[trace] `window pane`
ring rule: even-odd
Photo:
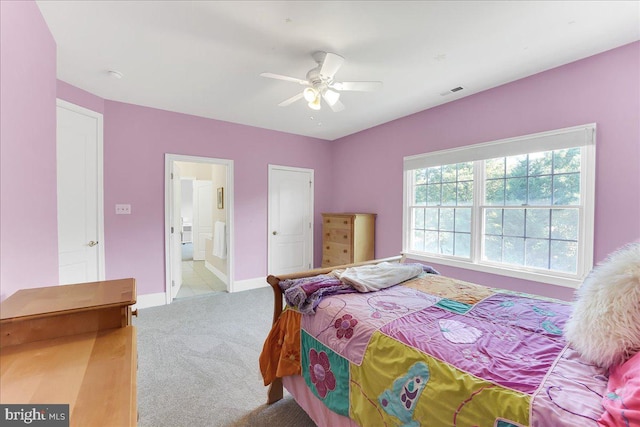
[[[446,231],[454,231],[454,213],[455,209],[451,208],[444,208],[440,210],[440,218],[439,229]]]
[[[512,178],[506,179],[505,190],[505,205],[522,205],[527,203],[527,178]]]
[[[455,232],[470,232],[471,228],[470,229],[471,223],[471,208],[456,208],[455,211]]]
[[[503,239],[504,249],[504,257],[503,262],[522,266],[525,260],[525,238],[510,237],[506,237]]]
[[[529,186],[528,203],[531,205],[551,205],[551,198],[552,192],[551,188],[552,178],[551,176],[545,176],[541,177],[530,177],[528,181]]]
[[[416,229],[423,229],[425,228],[425,224],[424,215],[425,214],[424,209],[414,209],[413,212],[414,216],[413,221],[414,225],[413,228]]]
[[[420,251],[424,251],[424,246],[425,232],[421,230],[413,230],[412,243],[412,249],[415,250]]]
[[[526,177],[528,172],[527,163],[528,165],[526,153],[525,155],[513,156],[505,158],[506,163],[505,172],[505,176],[510,177]]]
[[[470,238],[471,238],[470,234],[464,233],[455,233],[455,242],[454,255],[457,256],[468,258],[470,257]]]
[[[453,255],[454,239],[454,233],[446,232],[440,232],[440,250],[442,254],[447,255]]]
[[[467,162],[463,163],[460,163],[457,165],[458,169],[458,178],[457,176],[458,181],[469,181],[473,180],[473,162]]]
[[[485,209],[485,234],[502,235],[502,209]]]
[[[442,168],[442,182],[455,182],[457,179],[457,168],[456,164],[453,164],[449,165],[443,165]]]
[[[578,173],[554,176],[553,181],[553,205],[576,205],[580,203],[580,174]]]
[[[456,205],[456,183],[442,183],[442,194],[441,205],[452,206]]]
[[[425,251],[433,253],[439,253],[438,232],[436,231],[426,231],[424,234],[424,242]]]
[[[504,179],[498,179],[496,180],[487,180],[485,188],[485,196],[486,204],[491,205],[504,205]]]
[[[532,176],[543,175],[547,175],[552,173],[552,154],[551,150],[546,152],[534,153],[529,154],[528,169],[528,175]]]
[[[498,158],[494,159],[490,159],[485,161],[485,175],[487,179],[496,178],[500,178],[504,177],[505,171],[505,158]]]
[[[502,262],[502,238],[497,236],[485,236],[484,254],[483,259],[490,261]]]
[[[473,184],[470,180],[465,182],[458,182],[457,187],[457,206],[464,205],[473,205]]]
[[[577,243],[573,242],[555,241],[551,240],[551,262],[550,269],[570,273],[576,273],[577,269]]]
[[[439,210],[436,208],[428,208],[430,209],[425,209],[425,228],[431,230],[436,230],[438,229],[439,217]]]
[[[426,204],[427,194],[427,186],[425,185],[418,185],[414,187],[414,199],[413,204],[416,205],[424,205]]]
[[[441,184],[428,184],[427,187],[427,205],[432,206],[436,205],[440,205],[441,201],[440,197],[441,197]]]
[[[433,183],[437,183],[441,182],[441,168],[442,167],[438,166],[437,167],[433,167],[427,168],[427,172],[426,173],[427,177],[427,181],[429,184]]]
[[[554,162],[553,170],[554,174],[564,173],[571,172],[580,172],[581,150],[580,148],[570,148],[572,149],[556,150],[553,153],[553,164]]]
[[[504,235],[513,236],[524,237],[524,233],[525,219],[524,209],[504,209]]]
[[[544,209],[526,209],[526,237],[531,238],[536,238],[549,239],[550,210]]]
[[[525,244],[526,250],[525,265],[529,267],[548,269],[549,263],[549,241],[540,239],[526,239]]]
[[[584,204],[586,188],[582,188],[585,147],[543,151],[538,151],[547,144],[536,136],[529,146],[534,152],[511,156],[430,167],[407,172],[405,182],[413,186],[406,208],[410,209],[409,242],[418,250],[434,255],[452,256],[466,259],[473,263],[501,264],[510,269],[528,273],[533,269],[557,273],[556,278],[583,273],[582,266],[589,266],[590,260],[582,260],[583,254],[589,252],[591,242],[578,241],[584,236],[591,236],[592,230],[581,230],[584,214],[591,224],[591,212],[586,212]],[[430,163],[435,158],[456,158],[453,151],[445,156],[424,154]],[[481,251],[476,258],[475,250],[477,246]],[[476,214],[480,214],[477,225],[474,219]],[[525,139],[513,138],[521,144]],[[473,175],[481,167],[482,173]],[[484,149],[476,146],[471,150]],[[478,195],[482,195],[481,199],[474,199]],[[504,142],[505,147],[512,142]],[[583,252],[584,244],[588,250]]]
[[[553,209],[551,219],[551,239],[570,240],[578,240],[579,211],[576,209]]]

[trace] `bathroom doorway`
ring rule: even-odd
[[[189,298],[216,292],[227,292],[231,289],[232,242],[232,217],[233,197],[232,172],[233,164],[231,160],[185,156],[166,154],[167,179],[166,188],[168,194],[166,200],[167,279],[166,292],[167,303],[177,299]]]

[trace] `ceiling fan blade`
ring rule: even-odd
[[[335,74],[342,65],[345,59],[339,55],[332,53],[326,52],[320,71],[320,75],[322,78],[331,79],[333,78]]]
[[[292,77],[276,74],[272,73],[268,73],[264,72],[266,73],[261,73],[260,76],[268,78],[294,82],[303,85],[308,85],[309,83],[308,81]]]
[[[345,108],[344,104],[340,101],[338,100],[332,105],[330,105],[330,109],[331,108],[333,112],[339,112],[344,110]]]
[[[284,107],[289,105],[302,98],[303,98],[303,93],[300,93],[278,104],[278,106]]]
[[[329,87],[342,91],[374,91],[379,90],[382,86],[382,82],[378,81],[360,81],[358,82],[335,82]]]

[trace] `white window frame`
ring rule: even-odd
[[[584,125],[472,145],[464,147],[405,157],[404,162],[403,187],[403,252],[407,257],[415,260],[522,279],[573,288],[578,288],[593,267],[593,250],[595,195],[595,153],[596,123]],[[581,192],[581,211],[578,238],[578,258],[576,274],[537,270],[521,266],[514,266],[481,260],[484,231],[480,205],[484,203],[484,185],[478,185],[477,177],[484,172],[481,160],[576,147],[582,147],[580,178]],[[470,260],[445,255],[427,254],[410,250],[409,246],[411,231],[411,211],[409,207],[412,197],[413,170],[434,166],[474,161],[474,200],[472,212]]]

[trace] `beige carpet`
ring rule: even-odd
[[[140,427],[186,427],[247,426],[310,427],[315,425],[286,392],[285,399],[273,405],[266,406],[266,391],[259,372],[258,359],[265,338],[270,328],[273,299],[270,287],[254,290],[230,294],[224,292],[178,300],[167,306],[140,309],[138,317],[134,319],[138,335],[138,403]]]

